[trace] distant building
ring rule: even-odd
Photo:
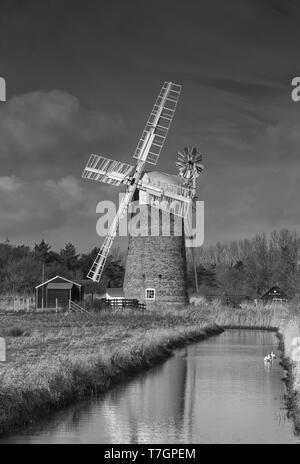
[[[83,298],[83,289],[82,285],[70,280],[60,276],[57,276],[39,285],[35,288],[36,294],[36,309],[45,309],[60,308],[67,307],[69,303],[69,299],[75,302],[81,302]]]
[[[262,295],[260,299],[265,303],[269,303],[282,302],[280,303],[286,302],[288,298],[285,292],[278,286],[273,286],[263,295]]]

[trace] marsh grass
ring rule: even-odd
[[[176,310],[170,308],[160,312],[156,311],[142,312],[137,310],[105,311],[94,315],[93,320],[79,315],[45,314],[0,315],[0,336],[6,336],[8,362],[0,367],[0,435],[15,428],[29,423],[35,419],[93,393],[106,391],[111,385],[121,382],[129,377],[162,361],[171,355],[174,348],[222,332],[219,328],[205,319],[200,311]],[[14,336],[18,328],[29,336]]]
[[[289,318],[281,324],[280,331],[283,343],[284,355],[283,363],[287,373],[286,381],[289,394],[287,398],[291,415],[293,418],[296,430],[300,434],[300,316],[297,309],[293,308]]]
[[[211,312],[211,316],[214,322],[225,328],[252,328],[272,330],[277,330],[279,327],[288,316],[290,311],[287,306],[275,305],[267,306],[260,304],[256,305],[252,304],[242,308],[234,308],[220,307],[216,310]]]

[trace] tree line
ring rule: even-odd
[[[219,242],[213,245],[192,250],[188,250],[188,268],[189,286],[193,291],[198,285],[198,293],[207,296],[242,295],[257,298],[274,285],[280,286],[290,298],[300,292],[300,236],[298,232],[284,229],[270,233],[270,235],[260,234],[252,238],[223,243]],[[68,243],[59,252],[53,251],[51,245],[43,240],[32,248],[25,245],[12,245],[7,239],[4,243],[0,243],[0,293],[32,293],[35,286],[57,275],[78,281],[85,280],[85,287],[86,291],[102,292],[107,286],[114,287],[122,287],[125,270],[125,253],[116,248],[109,257],[100,284],[94,284],[90,281],[86,281],[86,276],[100,248],[95,247],[89,253],[79,254],[72,243]]]
[[[256,298],[260,296],[272,286],[277,285],[290,297],[294,297],[300,290],[300,268],[299,264],[300,250],[300,236],[298,232],[283,229],[278,231],[273,231],[270,235],[262,234],[257,235],[251,239],[246,239],[224,243],[219,242],[214,245],[197,249],[194,258],[199,289],[199,293],[209,296],[210,295],[238,294]],[[193,281],[193,274],[190,268],[190,280]]]
[[[96,246],[89,253],[83,254],[79,254],[72,243],[68,243],[59,252],[53,251],[51,245],[47,243],[43,240],[32,248],[25,245],[12,245],[7,239],[4,243],[0,243],[0,293],[4,294],[29,294],[33,292],[35,286],[58,275],[78,281],[85,280],[87,274],[99,250]],[[91,281],[86,282],[85,288],[89,285],[93,291],[102,292],[107,286],[116,287],[122,287],[124,276],[124,254],[117,248],[109,258],[100,284],[95,284]]]

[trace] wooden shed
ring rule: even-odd
[[[82,285],[70,280],[60,276],[57,276],[39,285],[35,288],[36,294],[36,309],[43,309],[60,308],[67,307],[70,300],[77,302],[81,302],[83,298],[83,289]]]

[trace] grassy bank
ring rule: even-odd
[[[283,364],[287,371],[287,376],[286,380],[289,393],[288,398],[288,402],[290,413],[293,418],[296,430],[300,434],[300,319],[299,314],[295,314],[293,310],[290,317],[280,326],[280,333],[282,338],[284,354]]]
[[[103,312],[92,319],[76,315],[41,314],[7,315],[0,315],[0,336],[6,337],[7,343],[8,362],[0,367],[0,435],[9,432],[15,428],[29,423],[35,419],[95,392],[103,392],[111,386],[124,380],[136,373],[151,367],[169,357],[174,349],[192,341],[197,341],[222,331],[215,324],[211,323],[197,310],[155,312],[144,312],[128,310]]]

